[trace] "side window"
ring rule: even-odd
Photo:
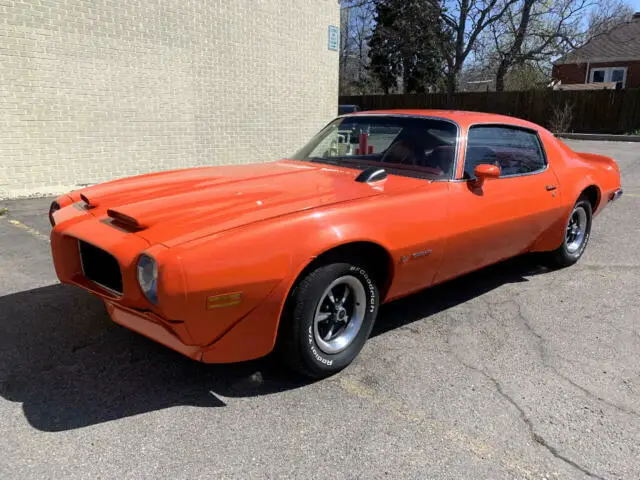
[[[479,164],[493,164],[499,166],[501,170],[501,176],[509,176],[533,173],[545,169],[546,161],[539,138],[535,132],[518,128],[503,126],[474,126],[469,129],[465,158],[464,178],[473,178],[475,167]]]

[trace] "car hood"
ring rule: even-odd
[[[119,180],[83,189],[80,193],[94,215],[128,228],[151,243],[163,243],[169,246],[252,223],[300,211],[382,194],[386,189],[380,185],[356,183],[357,170],[296,161],[283,160],[273,163],[197,168],[153,174]]]

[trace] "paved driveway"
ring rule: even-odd
[[[46,212],[50,199],[0,202],[8,211],[0,220],[0,478],[284,478],[640,478],[640,230],[640,148],[634,144],[571,142],[575,148],[614,156],[621,164],[625,196],[596,219],[589,248],[579,265],[550,273],[530,259],[513,260],[383,307],[374,334],[353,366],[335,377],[312,384],[297,380],[269,359],[230,367],[197,364],[110,322],[101,303],[83,291],[57,284],[50,261]]]

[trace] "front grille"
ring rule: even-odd
[[[122,294],[123,288],[120,267],[116,259],[109,253],[86,242],[79,240],[79,248],[83,272],[86,278],[99,285],[118,294]]]

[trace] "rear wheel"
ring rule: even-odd
[[[587,198],[581,197],[574,206],[565,229],[565,233],[562,245],[556,250],[550,253],[549,258],[551,264],[556,267],[563,268],[574,264],[579,260],[587,246],[590,235],[592,220],[592,210],[591,205]]]
[[[291,293],[281,323],[278,341],[279,352],[286,363],[296,370],[308,376],[320,378],[333,374],[350,364],[363,347],[372,329],[377,313],[379,299],[376,285],[365,268],[347,263],[334,263],[321,266],[306,274],[297,284]]]

